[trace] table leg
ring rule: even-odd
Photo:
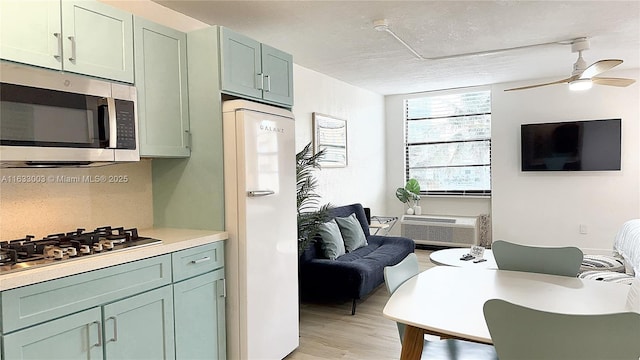
[[[420,328],[409,325],[406,325],[405,329],[401,355],[400,360],[419,360],[421,357],[424,344],[424,330]]]

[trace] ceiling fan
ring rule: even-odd
[[[608,59],[597,61],[587,67],[585,62],[582,56],[582,52],[589,49],[589,41],[585,38],[575,40],[571,43],[572,47],[572,52],[578,52],[578,58],[576,62],[573,66],[573,71],[570,77],[561,80],[540,84],[514,88],[503,90],[506,91],[523,90],[550,85],[568,83],[571,90],[585,90],[591,88],[592,84],[606,85],[610,86],[625,87],[632,84],[636,81],[632,79],[622,78],[599,77],[596,76],[621,64],[624,60],[614,59]]]

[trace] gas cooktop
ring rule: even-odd
[[[37,240],[31,235],[26,235],[25,238],[7,241],[0,241],[0,275],[15,271],[23,270],[39,266],[43,266],[60,262],[93,256],[134,247],[153,245],[162,243],[162,240],[139,236],[136,228],[126,229],[122,227],[114,228],[110,226],[104,226],[87,233],[84,229],[77,229],[71,232],[48,235],[42,239]]]

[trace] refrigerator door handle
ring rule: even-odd
[[[247,196],[250,197],[257,197],[273,195],[275,194],[275,191],[269,190],[254,190],[252,191],[247,191]]]

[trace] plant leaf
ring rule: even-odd
[[[414,178],[412,178],[408,180],[405,186],[405,189],[411,193],[418,195],[420,194],[420,185],[418,181]]]
[[[396,196],[402,203],[406,203],[409,201],[410,195],[408,191],[404,188],[397,188],[396,192]]]

